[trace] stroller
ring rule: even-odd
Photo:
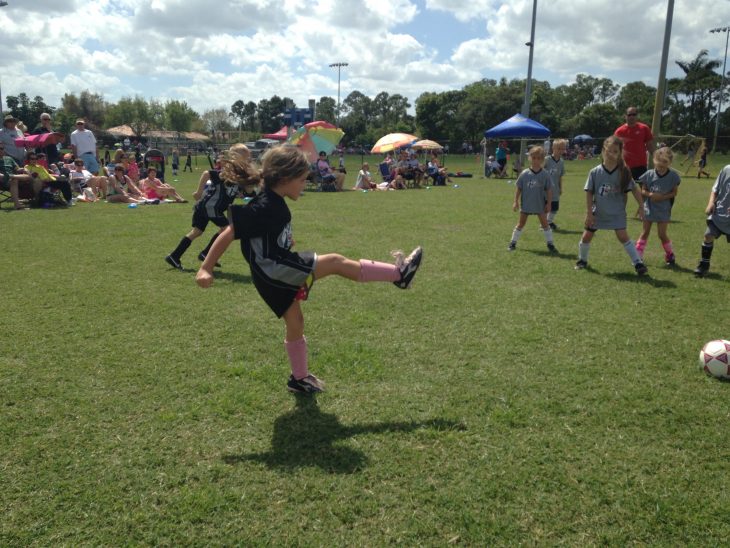
[[[145,170],[150,167],[155,167],[157,170],[157,177],[160,181],[165,182],[165,156],[159,149],[150,149],[143,155],[144,166]]]

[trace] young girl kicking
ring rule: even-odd
[[[240,239],[242,252],[251,269],[253,282],[260,295],[278,317],[283,318],[286,328],[285,347],[292,369],[286,388],[291,392],[312,393],[324,390],[324,383],[308,371],[307,342],[304,336],[304,318],[299,301],[306,299],[313,282],[329,275],[337,275],[359,282],[391,282],[404,290],[410,286],[422,260],[422,250],[419,246],[404,260],[401,253],[395,253],[397,263],[391,264],[367,260],[354,261],[338,254],[319,255],[313,252],[292,252],[291,214],[284,197],[296,201],[304,189],[310,167],[306,156],[296,147],[280,146],[267,150],[262,159],[263,191],[245,206],[232,206],[229,210],[230,225],[226,227],[211,248],[196,277],[199,286],[206,288],[213,284],[213,266],[234,239]]]
[[[584,189],[586,193],[586,211],[585,229],[579,244],[579,258],[575,266],[576,269],[587,268],[590,245],[596,231],[600,229],[610,229],[615,231],[617,237],[630,257],[638,275],[646,274],[647,270],[626,230],[626,193],[632,192],[637,202],[641,205],[641,195],[633,180],[631,173],[622,159],[623,143],[619,137],[611,136],[604,141],[602,152],[602,164],[592,169],[589,173]],[[644,219],[644,210],[640,208],[640,219]]]
[[[165,261],[174,268],[182,270],[181,258],[190,246],[193,240],[199,237],[205,230],[209,221],[221,228],[212,238],[205,248],[198,256],[199,260],[204,261],[210,248],[222,231],[228,224],[226,213],[227,208],[231,205],[238,194],[243,191],[252,191],[259,182],[259,173],[250,163],[250,150],[244,145],[239,143],[232,146],[226,155],[221,160],[221,171],[215,170],[205,171],[201,176],[198,188],[193,196],[198,200],[193,209],[192,228],[188,234],[183,237],[175,250],[165,257]]]
[[[548,223],[547,216],[551,209],[552,197],[552,184],[550,174],[542,168],[545,158],[544,149],[540,146],[535,146],[529,150],[530,168],[523,170],[516,182],[516,189],[513,207],[514,211],[520,210],[519,221],[512,234],[512,238],[508,247],[508,251],[514,251],[529,215],[537,215],[547,244],[548,250],[553,253],[557,252],[553,242],[553,233]]]
[[[673,152],[667,147],[663,147],[655,151],[653,158],[654,169],[644,173],[638,180],[643,198],[644,217],[642,233],[636,243],[636,248],[643,261],[644,252],[653,223],[657,222],[658,235],[665,253],[665,262],[667,266],[674,266],[675,260],[672,244],[667,234],[667,228],[670,220],[673,203],[678,191],[678,187],[681,181],[679,174],[670,168],[673,158]]]

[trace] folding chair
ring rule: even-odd
[[[378,164],[379,171],[384,183],[385,182],[390,182],[392,179],[392,175],[390,169],[389,164],[385,162],[381,162],[383,163]]]

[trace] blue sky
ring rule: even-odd
[[[63,94],[88,89],[113,102],[125,96],[140,95],[148,99],[185,101],[201,113],[210,108],[227,108],[238,99],[257,102],[274,94],[291,97],[301,107],[310,99],[337,95],[337,71],[327,66],[336,61],[350,64],[342,70],[341,98],[356,90],[372,97],[382,91],[405,95],[413,105],[421,92],[457,89],[482,78],[522,78],[526,77],[532,0],[309,0],[219,0],[8,0],[9,5],[0,9],[0,74],[3,96],[24,91],[31,96],[40,95],[51,105],[58,105]],[[656,86],[667,5],[665,0],[538,0],[533,76],[555,86],[573,82],[577,73],[605,76],[620,84],[638,80]],[[668,76],[680,75],[675,59],[690,60],[702,49],[709,49],[710,57],[723,59],[725,36],[707,32],[713,25],[730,24],[730,0],[676,0]]]

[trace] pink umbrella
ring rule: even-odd
[[[344,135],[344,131],[327,122],[321,121],[314,121],[301,127],[289,137],[289,142],[296,145],[306,153],[311,163],[315,162],[320,151],[330,154],[337,146]]]
[[[32,148],[39,148],[44,147],[62,142],[65,140],[65,134],[58,132],[52,132],[50,133],[46,133],[35,135],[27,135],[22,138],[15,139],[14,141],[16,146]]]

